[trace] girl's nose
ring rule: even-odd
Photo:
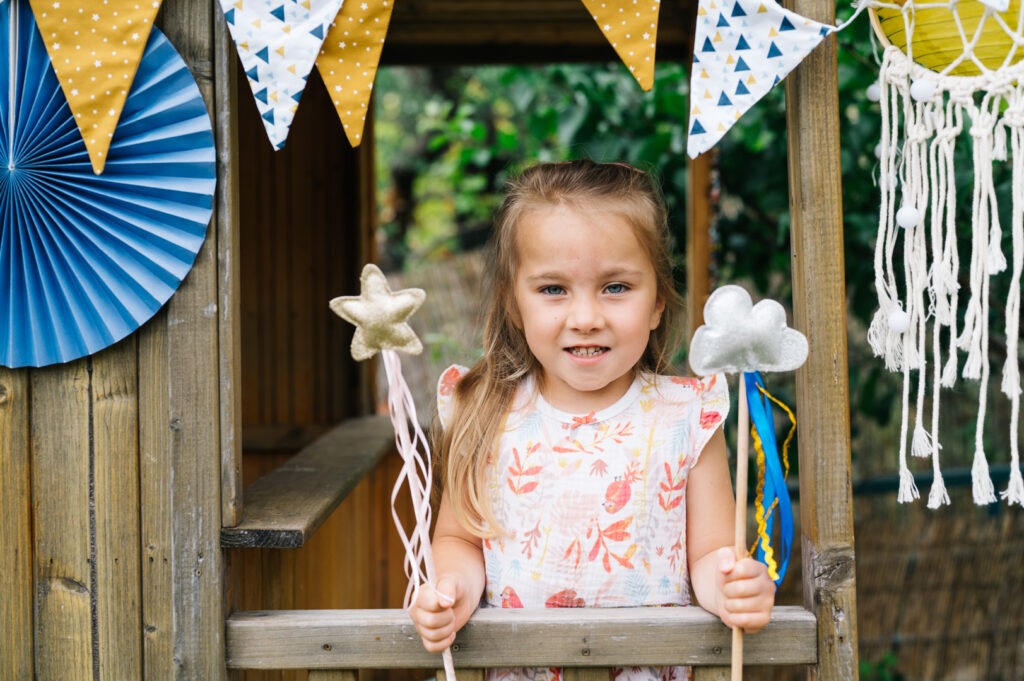
[[[578,296],[573,301],[568,319],[568,324],[572,329],[582,333],[589,333],[603,328],[604,322],[598,302],[590,296]]]

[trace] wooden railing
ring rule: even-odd
[[[566,681],[606,681],[608,667],[690,665],[696,667],[698,681],[719,678],[731,655],[731,632],[716,618],[698,607],[682,608],[601,608],[536,610],[480,609],[460,632],[452,648],[456,668],[465,669],[464,681],[478,681],[480,667],[566,667]],[[226,631],[227,666],[231,669],[308,669],[312,681],[354,681],[351,670],[439,667],[441,656],[426,652],[408,615],[402,610],[306,610],[237,612],[228,617]],[[783,606],[774,609],[770,624],[758,634],[745,637],[744,662],[749,665],[805,665],[817,662],[817,635],[814,614],[800,607]]]

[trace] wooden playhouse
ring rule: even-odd
[[[223,679],[247,669],[310,670],[310,678],[354,679],[358,669],[425,668],[438,664],[422,647],[400,605],[404,584],[386,500],[397,468],[387,419],[374,416],[370,369],[354,363],[347,353],[350,330],[327,310],[329,298],[356,290],[360,266],[373,259],[374,173],[372,137],[353,151],[314,75],[285,150],[274,153],[265,140],[219,6],[211,0],[166,0],[157,23],[189,64],[209,109],[216,139],[218,184],[213,220],[193,269],[169,303],[134,335],[91,357],[42,369],[0,369],[0,679]],[[798,374],[804,607],[779,607],[770,628],[747,641],[747,663],[809,665],[811,678],[853,679],[858,672],[851,498],[835,40],[829,37],[786,81],[795,326],[812,339],[810,360]],[[729,660],[729,631],[697,608],[572,612],[568,628],[560,613],[482,612],[458,638],[455,665],[470,668],[496,664],[563,665],[578,678],[599,679],[610,665],[682,662],[698,665],[698,678],[717,679]],[[401,0],[395,9],[383,63],[414,64],[612,60],[615,56],[578,0]],[[699,309],[708,286],[698,266],[706,225],[707,162],[699,158],[691,167],[691,308]],[[658,58],[688,60],[696,2],[664,0],[660,21]],[[834,4],[820,0],[795,0],[789,8],[818,21],[834,22]]]

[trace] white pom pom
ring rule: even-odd
[[[882,152],[881,143],[877,143],[874,149],[874,153],[876,157],[880,159],[882,155]]]
[[[912,82],[910,89],[910,95],[915,101],[922,102],[926,101],[932,98],[936,90],[936,86],[934,82],[927,78],[922,78]]]
[[[910,326],[910,318],[908,314],[901,309],[896,309],[888,315],[888,325],[891,331],[898,334],[906,332]]]
[[[904,205],[896,212],[896,223],[902,228],[909,229],[917,225],[920,219],[920,213],[916,207],[912,205]]]
[[[881,88],[878,82],[873,82],[866,90],[866,95],[868,100],[872,102],[879,102],[881,98]]]

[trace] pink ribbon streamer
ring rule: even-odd
[[[395,350],[383,349],[381,354],[388,382],[388,408],[395,433],[397,450],[403,461],[403,467],[397,479],[391,495],[392,516],[405,550],[404,570],[409,582],[402,607],[408,610],[417,597],[422,585],[427,585],[443,600],[452,600],[449,596],[436,591],[436,576],[429,535],[431,521],[430,494],[432,479],[432,468],[429,444],[418,422],[414,401],[402,374],[400,358]],[[399,517],[395,505],[403,483],[407,484],[413,507],[415,526],[411,534],[407,534]],[[456,680],[450,647],[442,652],[446,681]]]

